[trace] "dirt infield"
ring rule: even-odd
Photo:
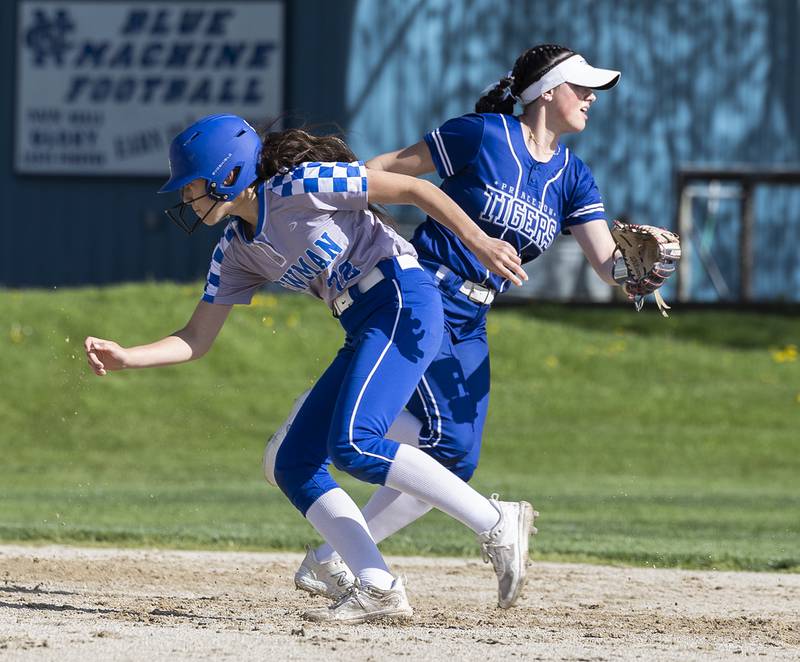
[[[504,612],[494,607],[495,587],[491,569],[475,559],[392,558],[393,568],[405,574],[415,615],[411,623],[350,626],[324,626],[302,622],[302,611],[323,602],[294,590],[291,579],[300,554],[144,551],[42,547],[0,546],[0,660],[184,660],[188,659],[273,660],[448,660],[629,660],[737,659],[755,655],[763,659],[797,659],[800,655],[800,575],[685,571],[542,563],[533,563],[526,593],[518,607]]]

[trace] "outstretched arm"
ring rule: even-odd
[[[597,219],[583,224],[572,226],[570,230],[596,273],[605,282],[611,285],[619,285],[614,279],[612,273],[616,245],[605,220]]]
[[[431,182],[408,175],[367,169],[370,202],[385,204],[408,204],[416,206],[446,227],[452,230],[488,269],[500,276],[518,285],[529,278],[521,266],[521,261],[515,250],[508,242],[490,237],[480,229],[453,200]]]
[[[209,350],[223,325],[232,307],[228,305],[213,304],[201,301],[197,306],[189,322],[180,330],[153,343],[126,348],[113,341],[92,337],[86,337],[84,344],[89,365],[97,376],[105,376],[107,372],[133,368],[155,367],[180,363],[199,358]]]
[[[418,176],[435,171],[435,166],[428,147],[424,140],[400,150],[389,152],[377,156],[364,163],[368,169],[395,173],[413,176]]]

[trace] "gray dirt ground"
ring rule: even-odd
[[[495,608],[494,574],[477,559],[391,558],[393,568],[406,575],[415,615],[411,623],[350,626],[321,626],[302,622],[303,610],[324,604],[293,589],[292,574],[302,558],[300,554],[149,551],[47,547],[0,546],[0,659],[5,660],[226,660],[424,660],[428,662],[467,660],[734,660],[749,657],[772,660],[800,658],[800,575],[688,571],[542,563],[532,564],[526,593],[516,608],[506,611]]]

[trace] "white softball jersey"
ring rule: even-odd
[[[203,296],[204,301],[223,304],[249,304],[254,293],[267,282],[277,283],[291,290],[305,292],[324,300],[329,307],[335,298],[375,267],[380,260],[399,255],[416,256],[415,249],[391,228],[381,222],[368,208],[367,172],[363,162],[341,163],[307,162],[287,172],[278,174],[260,185],[257,192],[259,204],[258,224],[252,239],[247,238],[244,221],[235,217],[230,221],[213,253]]]

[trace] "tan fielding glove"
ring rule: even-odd
[[[681,257],[680,241],[678,235],[663,228],[647,225],[638,225],[615,221],[611,231],[627,271],[627,275],[618,275],[615,268],[615,280],[621,284],[629,299],[633,301],[637,311],[641,310],[646,295],[653,294],[657,305],[663,316],[668,317],[666,310],[670,309],[658,290],[675,270],[678,261]]]

